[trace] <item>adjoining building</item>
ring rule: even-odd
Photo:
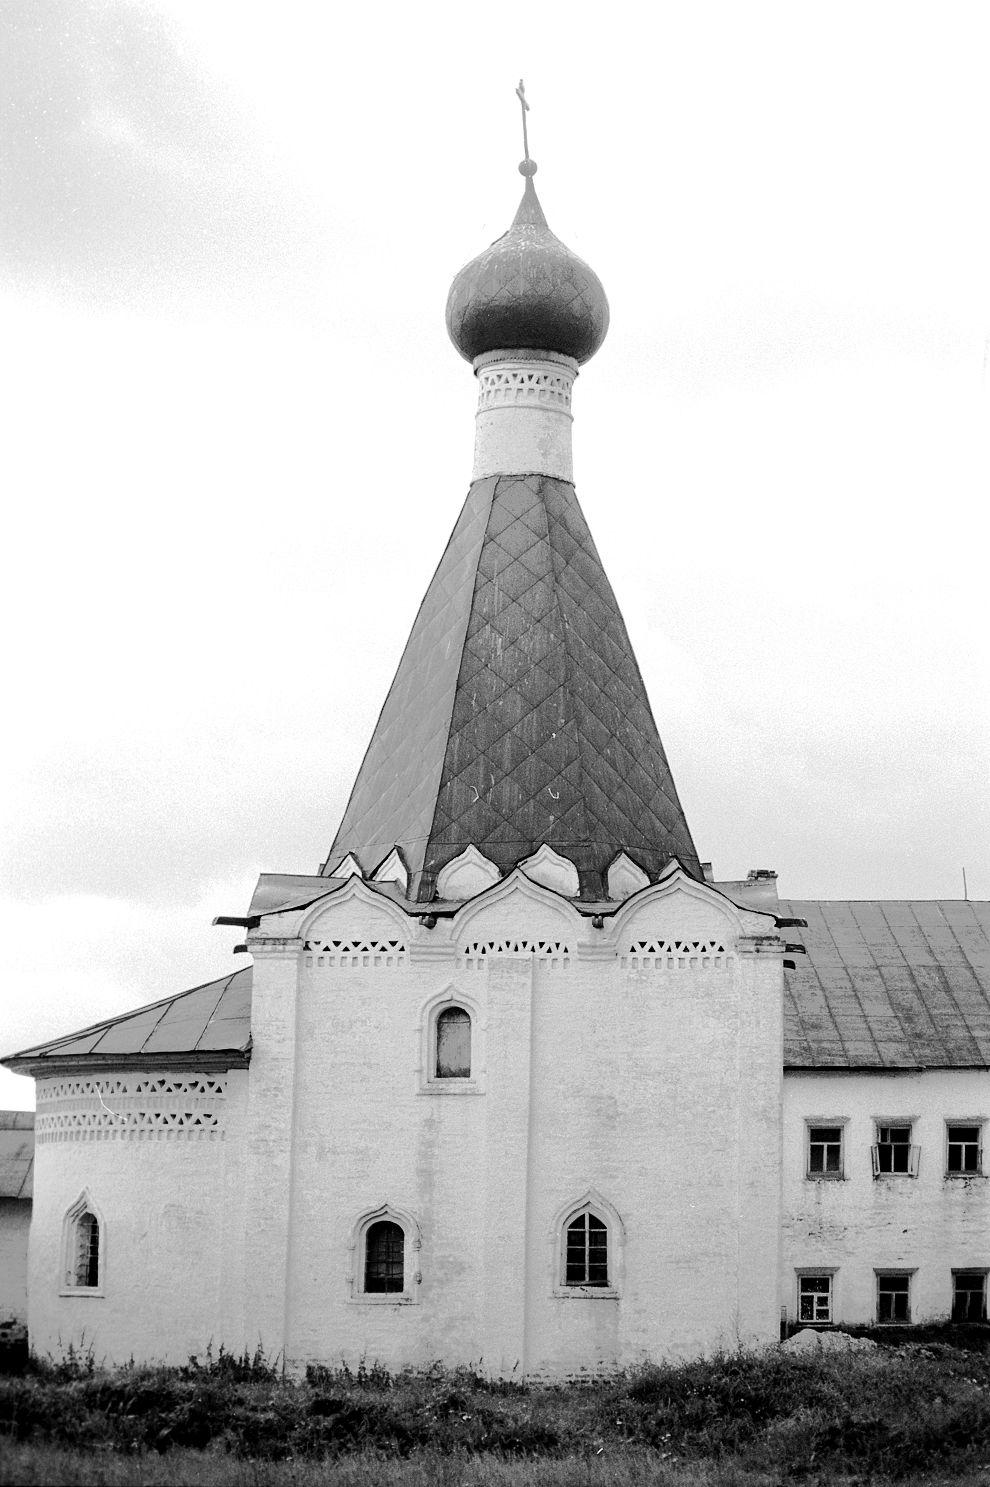
[[[32,1208],[35,1116],[33,1112],[0,1110],[0,1361],[11,1344],[20,1344],[26,1335],[27,1313],[27,1264],[29,1231]]]
[[[811,1323],[985,1318],[990,1214],[983,1136],[990,1114],[990,906],[970,903],[779,903],[772,871],[720,884],[697,854],[619,608],[574,492],[571,450],[572,390],[608,330],[608,302],[598,278],[548,230],[527,157],[523,200],[510,230],[455,277],[446,309],[449,334],[479,380],[475,464],[468,496],[415,621],[328,857],[314,875],[263,875],[241,923],[251,967],[3,1061],[38,1080],[37,1163],[28,1310],[33,1346],[44,1351],[85,1334],[102,1357],[183,1359],[210,1342],[305,1362],[472,1363],[494,1373],[552,1377],[774,1341],[782,1314]]]

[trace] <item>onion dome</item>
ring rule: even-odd
[[[556,352],[583,363],[591,358],[603,343],[609,321],[609,307],[603,287],[594,271],[550,232],[534,187],[535,162],[527,159],[518,167],[526,179],[524,195],[510,230],[457,273],[450,290],[446,311],[447,330],[458,351],[469,362],[486,352],[515,349]]]

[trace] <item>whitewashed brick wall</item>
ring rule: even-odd
[[[29,1333],[35,1352],[57,1356],[69,1345],[92,1347],[98,1362],[123,1362],[130,1358],[183,1362],[192,1353],[202,1354],[208,1343],[240,1338],[243,1321],[235,1302],[242,1293],[243,1159],[247,1071],[203,1074],[194,1070],[126,1071],[38,1081],[34,1212],[29,1250]],[[101,1247],[102,1295],[65,1287],[64,1217],[85,1190],[102,1220]],[[223,1094],[188,1091],[207,1079],[223,1087]],[[138,1089],[160,1079],[174,1093]],[[203,1121],[198,1125],[184,1119],[189,1112]]]
[[[27,1263],[28,1237],[31,1218],[32,1204],[30,1200],[0,1197],[0,1324],[10,1321],[25,1323],[27,1314]]]
[[[990,1073],[977,1070],[932,1070],[900,1073],[852,1072],[788,1073],[784,1081],[783,1199],[780,1299],[792,1319],[797,1311],[797,1269],[834,1268],[834,1320],[850,1323],[872,1323],[876,1314],[876,1270],[911,1270],[911,1320],[946,1319],[952,1304],[952,1269],[990,1268],[990,1178],[946,1178],[946,1121],[990,1120]],[[893,1175],[874,1178],[870,1152],[877,1123],[913,1122],[912,1140],[921,1148],[917,1177]],[[807,1123],[831,1124],[844,1120],[844,1179],[816,1181],[807,1178]]]

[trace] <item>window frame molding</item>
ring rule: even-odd
[[[849,1180],[847,1169],[847,1132],[851,1117],[845,1116],[818,1117],[804,1117],[804,1144],[803,1151],[804,1179],[810,1182],[823,1183],[843,1182]],[[840,1170],[836,1173],[811,1171],[811,1131],[816,1128],[838,1128],[840,1132]]]
[[[473,996],[463,994],[460,988],[452,982],[431,997],[421,1006],[417,1027],[419,1046],[419,1065],[417,1071],[417,1094],[449,1096],[482,1095],[486,1090],[485,1041],[486,1026],[479,1003]],[[439,1077],[436,1072],[437,1052],[437,1025],[441,1013],[455,1007],[462,1008],[471,1019],[471,1075]]]
[[[106,1293],[106,1263],[107,1259],[106,1226],[102,1212],[94,1201],[88,1188],[84,1188],[78,1197],[64,1214],[59,1254],[60,1258],[60,1282],[57,1295],[68,1298],[104,1298]],[[77,1224],[86,1213],[91,1214],[98,1225],[98,1285],[94,1287],[71,1284],[64,1278],[73,1270]]]
[[[920,1173],[921,1146],[914,1141],[918,1122],[915,1116],[893,1118],[873,1116],[874,1139],[871,1149],[872,1178],[877,1181],[908,1178],[917,1180]],[[879,1154],[881,1147],[908,1151],[906,1170],[881,1169]],[[882,1143],[879,1139],[880,1129],[905,1128],[909,1130],[909,1139],[907,1143]]]
[[[988,1122],[985,1116],[944,1118],[943,1176],[946,1181],[985,1179],[989,1176],[986,1165],[984,1147],[984,1138]],[[975,1170],[969,1171],[962,1169],[950,1169],[949,1164],[950,1131],[951,1127],[975,1127],[978,1132],[978,1164]]]
[[[913,1278],[917,1273],[918,1267],[892,1265],[873,1268],[874,1280],[875,1326],[912,1326],[912,1319],[914,1295]],[[907,1297],[907,1310],[908,1314],[906,1319],[891,1318],[883,1321],[880,1316],[880,1282],[882,1277],[904,1277],[908,1278]]]
[[[421,1262],[422,1240],[419,1223],[411,1213],[388,1202],[383,1202],[373,1209],[364,1211],[357,1219],[352,1227],[348,1251],[349,1269],[346,1278],[349,1304],[376,1306],[403,1306],[419,1304],[422,1279]],[[404,1236],[403,1261],[403,1290],[399,1292],[367,1292],[364,1288],[368,1233],[374,1224],[381,1221],[394,1223],[401,1228]]]
[[[625,1276],[624,1269],[625,1225],[617,1210],[597,1189],[589,1188],[582,1196],[565,1204],[557,1210],[550,1227],[549,1249],[553,1283],[551,1293],[554,1298],[565,1300],[618,1300],[622,1295]],[[607,1226],[607,1258],[609,1281],[607,1286],[575,1286],[565,1284],[567,1236],[568,1225],[586,1212],[590,1212]]]
[[[795,1267],[795,1305],[794,1320],[797,1327],[818,1329],[835,1327],[837,1314],[837,1293],[836,1278],[840,1267],[827,1265],[803,1265]],[[828,1321],[804,1321],[801,1316],[801,1282],[806,1278],[827,1277],[830,1283],[829,1294],[829,1309],[830,1315]]]
[[[990,1273],[990,1267],[977,1265],[952,1266],[950,1274],[952,1286],[949,1317],[950,1325],[970,1325],[987,1326],[990,1321]],[[957,1291],[956,1286],[957,1278],[961,1276],[980,1276],[983,1282],[982,1293],[983,1317],[974,1322],[969,1319],[956,1319],[954,1315]]]

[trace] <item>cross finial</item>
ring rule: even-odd
[[[524,83],[521,78],[519,84],[515,91],[521,105],[524,148],[524,159],[519,166],[520,173],[527,177],[534,175],[536,171],[536,162],[531,160],[529,155],[528,142],[527,121],[526,116],[530,107],[525,95],[525,88]]]

